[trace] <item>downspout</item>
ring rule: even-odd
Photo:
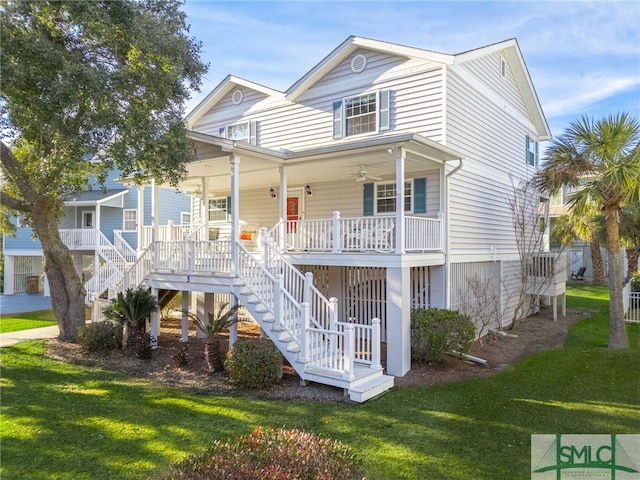
[[[444,220],[445,224],[444,229],[445,237],[444,241],[445,245],[445,308],[450,308],[451,302],[450,270],[450,251],[451,247],[450,236],[450,206],[449,183],[449,178],[459,171],[463,166],[463,159],[459,158],[459,163],[456,167],[445,175],[445,190],[446,208]]]

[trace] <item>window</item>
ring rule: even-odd
[[[86,211],[82,212],[82,228],[92,228],[94,227],[93,220],[93,212],[91,211]]]
[[[227,221],[228,217],[227,218],[228,208],[228,203],[229,203],[227,198],[216,198],[209,200],[209,221]]]
[[[190,225],[191,223],[191,213],[187,212],[181,212],[181,224],[184,225]]]
[[[219,129],[220,136],[231,140],[241,141],[252,144],[257,144],[257,122],[253,121],[247,121],[228,125]]]
[[[526,135],[526,163],[532,166],[538,167],[539,163],[538,152],[539,146],[537,141],[532,138],[528,135]]]
[[[396,209],[396,183],[380,183],[376,185],[376,213],[395,213]],[[404,208],[405,212],[410,212],[412,204],[412,182],[405,182],[404,201]]]
[[[137,210],[133,209],[124,209],[123,212],[123,231],[135,231],[137,228]]]
[[[382,90],[377,92],[355,97],[350,97],[333,103],[333,135],[335,139],[356,135],[387,130],[390,128],[389,115],[390,95],[389,90]]]

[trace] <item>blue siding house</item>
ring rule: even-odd
[[[85,284],[88,300],[95,295],[101,295],[109,285],[117,281],[126,269],[148,245],[151,235],[153,186],[128,186],[117,181],[120,175],[119,170],[112,170],[106,179],[104,189],[94,180],[90,181],[87,190],[71,197],[64,203],[64,215],[60,222],[60,235],[73,256],[76,267]],[[48,285],[44,277],[44,256],[40,242],[34,235],[31,228],[21,226],[19,218],[15,218],[16,230],[15,236],[3,236],[4,274],[4,295],[45,290],[48,295]],[[157,188],[155,201],[158,205],[157,212],[157,224],[166,228],[179,228],[183,221],[190,220],[190,198],[177,190],[169,188]]]

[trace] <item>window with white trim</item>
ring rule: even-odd
[[[227,218],[228,206],[228,202],[227,198],[215,198],[213,199],[209,199],[209,221],[226,221],[228,217]]]
[[[390,126],[389,116],[390,94],[389,90],[382,90],[363,95],[345,98],[333,103],[333,136],[335,139],[374,132],[389,130]]]
[[[538,142],[532,138],[528,135],[526,135],[526,163],[532,166],[538,167],[539,163],[539,155],[538,157],[539,146]]]
[[[123,212],[123,231],[136,231],[137,227],[137,210],[133,209],[124,209]]]
[[[191,213],[189,212],[181,212],[181,225],[190,225],[191,223]]]
[[[390,182],[386,183],[376,183],[375,186],[376,190],[375,197],[375,206],[377,214],[388,213],[395,213],[396,209],[396,186],[395,182]],[[405,212],[411,212],[412,208],[413,189],[412,189],[412,181],[405,182],[404,197],[404,208]]]
[[[256,145],[257,143],[257,121],[245,121],[227,125],[219,129],[219,133],[221,137],[231,140],[240,141]]]

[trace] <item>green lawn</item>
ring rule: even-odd
[[[208,442],[248,433],[256,426],[299,427],[340,440],[356,449],[364,460],[368,479],[530,479],[530,434],[535,433],[640,433],[640,354],[637,325],[628,328],[634,347],[625,351],[609,352],[606,347],[608,302],[605,288],[581,286],[570,288],[569,306],[593,310],[599,314],[576,325],[571,331],[566,347],[530,356],[500,374],[490,378],[440,386],[397,389],[361,405],[332,405],[300,401],[265,401],[245,397],[196,395],[93,369],[44,359],[42,342],[28,342],[2,349],[2,424],[2,479],[131,479],[151,477],[171,463],[203,447]]]
[[[47,310],[36,311],[30,312],[13,314],[1,315],[0,318],[0,333],[6,333],[16,331],[25,330],[55,325],[57,324],[52,308]]]

